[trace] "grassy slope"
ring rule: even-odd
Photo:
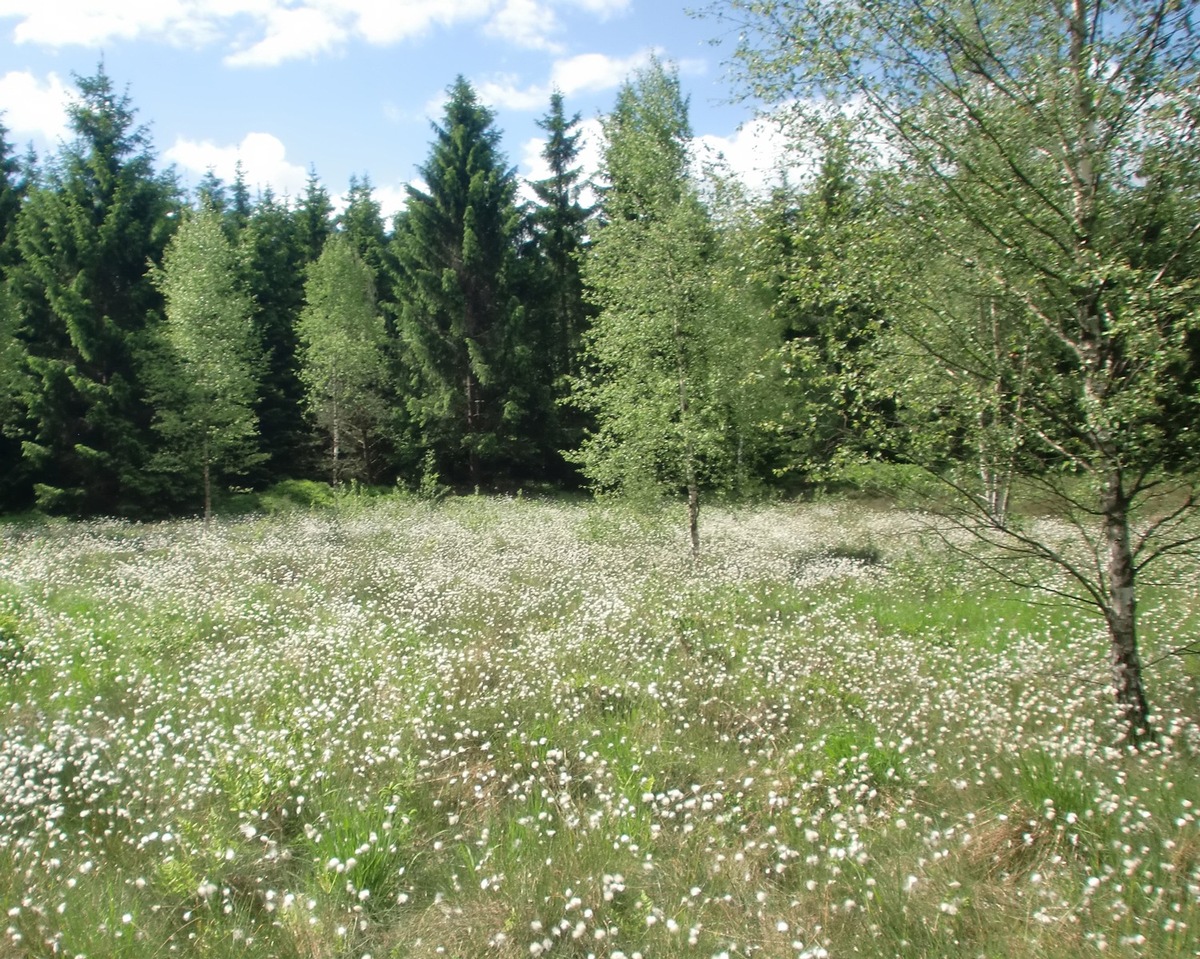
[[[0,956],[716,956],[1192,956],[1200,915],[1200,737],[1196,670],[1170,658],[1151,673],[1150,692],[1166,735],[1161,752],[1134,756],[1116,750],[1099,624],[989,583],[925,542],[914,515],[825,505],[706,515],[706,559],[693,569],[674,515],[644,517],[606,507],[463,498],[434,506],[378,500],[341,509],[228,522],[205,535],[197,524],[7,527],[0,542],[0,904],[8,916]],[[1181,569],[1145,610],[1150,654],[1195,624],[1195,569]]]

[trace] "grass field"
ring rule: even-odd
[[[0,529],[0,956],[543,957],[1040,957],[1200,955],[1200,677],[1195,660],[1166,656],[1146,676],[1163,742],[1137,755],[1118,748],[1101,623],[993,582],[940,547],[920,515],[843,503],[777,506],[704,514],[705,557],[691,564],[678,511],[650,515],[608,505],[462,497],[436,503],[378,499],[215,524],[35,523]],[[1198,630],[1197,571],[1179,565],[1142,602],[1147,660]]]

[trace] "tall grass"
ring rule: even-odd
[[[1107,684],[1102,625],[991,581],[921,537],[920,515],[833,503],[708,514],[706,556],[694,566],[673,516],[631,515],[619,507],[463,497],[432,503],[382,498],[215,523],[7,525],[0,533],[0,900],[6,917],[0,956],[843,956],[1195,956],[1200,909],[1200,731],[1196,675],[1188,661],[1168,656],[1148,676],[1163,743],[1139,754],[1123,750]],[[1196,569],[1179,565],[1146,602],[1148,659],[1176,644],[1169,623],[1195,623]]]

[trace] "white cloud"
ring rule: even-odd
[[[112,41],[148,38],[188,46],[223,40],[233,49],[226,61],[235,66],[263,66],[325,52],[353,38],[382,46],[421,35],[434,26],[449,26],[459,22],[483,21],[497,11],[501,22],[516,32],[522,20],[522,0],[507,0],[502,7],[498,0],[120,0],[119,4],[108,0],[0,0],[0,19],[16,19],[13,35],[15,42],[57,47],[72,45],[99,47]],[[501,32],[507,39],[519,39],[521,33]],[[254,27],[247,32],[247,20]]]
[[[568,95],[583,91],[594,92],[613,88],[619,85],[635,70],[645,66],[654,54],[654,50],[646,49],[623,58],[596,53],[585,54],[558,61],[554,64],[551,77],[552,85]]]
[[[785,173],[790,182],[796,183],[814,173],[814,160],[797,155],[792,146],[793,142],[775,120],[765,117],[752,120],[730,136],[699,135],[694,138],[694,175],[701,177],[708,166],[716,166],[719,171],[737,180],[751,193],[760,194],[780,183]],[[597,178],[601,166],[604,144],[602,125],[598,118],[581,122],[580,156],[577,162],[585,178]],[[531,138],[523,143],[519,168],[525,183],[548,178],[550,170],[541,155],[546,138]],[[595,194],[589,191],[581,198],[585,204],[596,202]],[[521,193],[522,198],[533,200],[532,189],[525,185]]]
[[[11,136],[18,139],[30,135],[39,135],[54,144],[69,137],[67,108],[74,97],[74,91],[68,88],[55,73],[50,73],[44,81],[27,72],[12,71],[0,78],[0,111],[4,112],[0,119],[9,130]]]
[[[309,172],[302,166],[287,160],[285,145],[276,137],[267,133],[253,132],[246,135],[239,145],[223,146],[207,141],[193,141],[181,137],[163,154],[166,160],[200,177],[210,169],[226,183],[234,182],[238,161],[242,164],[246,183],[252,190],[270,187],[276,194],[300,197],[305,187]]]
[[[558,53],[563,49],[562,45],[552,40],[551,36],[560,30],[561,26],[554,13],[547,5],[537,0],[505,0],[504,4],[488,23],[485,29],[489,34],[499,37],[527,49],[538,49]]]
[[[546,105],[550,94],[550,88],[536,85],[522,88],[517,85],[513,75],[503,75],[475,83],[477,94],[486,103],[498,107],[524,111],[530,111]]]
[[[488,33],[524,48],[558,52],[561,48],[552,38],[561,26],[553,8],[570,5],[602,20],[628,9],[630,0],[119,0],[0,0],[0,20],[14,20],[14,41],[53,47],[76,45],[98,48],[115,40],[151,39],[189,47],[220,41],[231,47],[227,62],[233,66],[270,66],[288,60],[326,53],[353,39],[384,46],[423,35],[434,28],[466,23],[480,24]]]
[[[597,53],[584,54],[557,61],[553,64],[549,82],[544,85],[518,86],[511,76],[498,77],[478,84],[479,95],[484,101],[500,107],[518,110],[531,110],[546,106],[552,91],[557,89],[567,96],[583,92],[597,92],[617,87],[635,70],[647,64],[655,51],[647,49],[623,58]]]
[[[585,11],[604,19],[608,19],[624,12],[630,8],[632,0],[567,0],[568,4],[581,8]]]
[[[355,35],[371,43],[384,45],[419,36],[435,26],[449,26],[462,21],[480,20],[488,16],[496,6],[496,0],[303,0],[327,10],[344,12],[349,18]]]
[[[380,206],[380,211],[385,223],[389,225],[392,218],[406,207],[407,201],[407,191],[404,185],[395,186],[391,185],[374,187],[373,196]]]
[[[812,159],[799,156],[792,147],[793,140],[781,127],[779,122],[768,117],[761,117],[748,122],[730,136],[700,135],[695,138],[696,160],[701,166],[714,163],[732,175],[751,192],[760,193],[780,183],[784,176],[794,183],[811,175],[813,168]]]
[[[266,36],[251,46],[228,56],[225,61],[229,66],[274,66],[284,61],[325,52],[339,45],[347,37],[347,30],[327,12],[309,7],[270,10],[266,17]]]
[[[113,3],[102,0],[63,0],[50,4],[43,0],[8,0],[0,6],[0,17],[19,17],[12,36],[16,42],[58,47],[70,45],[100,46],[109,41],[147,36],[169,39],[177,43],[202,42],[215,36],[216,22],[227,14],[225,8],[236,14],[247,13],[271,4],[276,0],[129,0]]]

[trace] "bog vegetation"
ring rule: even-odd
[[[723,1],[708,10],[729,38],[734,90],[773,114],[797,152],[775,190],[755,197],[698,162],[679,72],[653,60],[624,83],[603,123],[602,168],[590,183],[579,168],[580,122],[556,92],[542,121],[549,178],[520,189],[490,111],[464,77],[454,81],[405,211],[385,224],[368,180],[354,180],[339,213],[315,172],[295,203],[209,176],[190,197],[161,169],[131,101],[103,71],[78,79],[69,140],[53,157],[17,160],[0,132],[0,507],[36,518],[4,532],[2,883],[11,921],[6,949],[39,953],[486,954],[824,954],[1187,954],[1196,905],[1195,563],[1200,497],[1200,68],[1195,3],[1171,0]],[[911,514],[776,506],[724,514],[709,504],[768,502],[884,481],[939,517],[919,538]],[[452,495],[586,488],[650,508],[667,496],[687,503],[678,553],[660,519],[610,505],[559,507]],[[328,510],[236,522],[221,513],[250,494],[269,512],[295,495]]]
[[[706,554],[693,563],[676,510],[637,512],[622,506],[471,497],[425,500],[345,497],[333,505],[233,520],[6,525],[0,538],[0,909],[0,956],[693,957],[698,956],[1194,956],[1200,905],[1200,679],[1194,661],[1168,656],[1152,668],[1156,745],[1116,747],[1123,721],[1108,692],[1102,622],[1042,604],[963,563],[924,513],[841,502],[710,512]],[[1180,587],[1155,590],[1145,603],[1144,636],[1152,660],[1198,626],[1196,567],[1173,568]],[[1057,519],[1038,521],[1055,541],[1066,533]]]

